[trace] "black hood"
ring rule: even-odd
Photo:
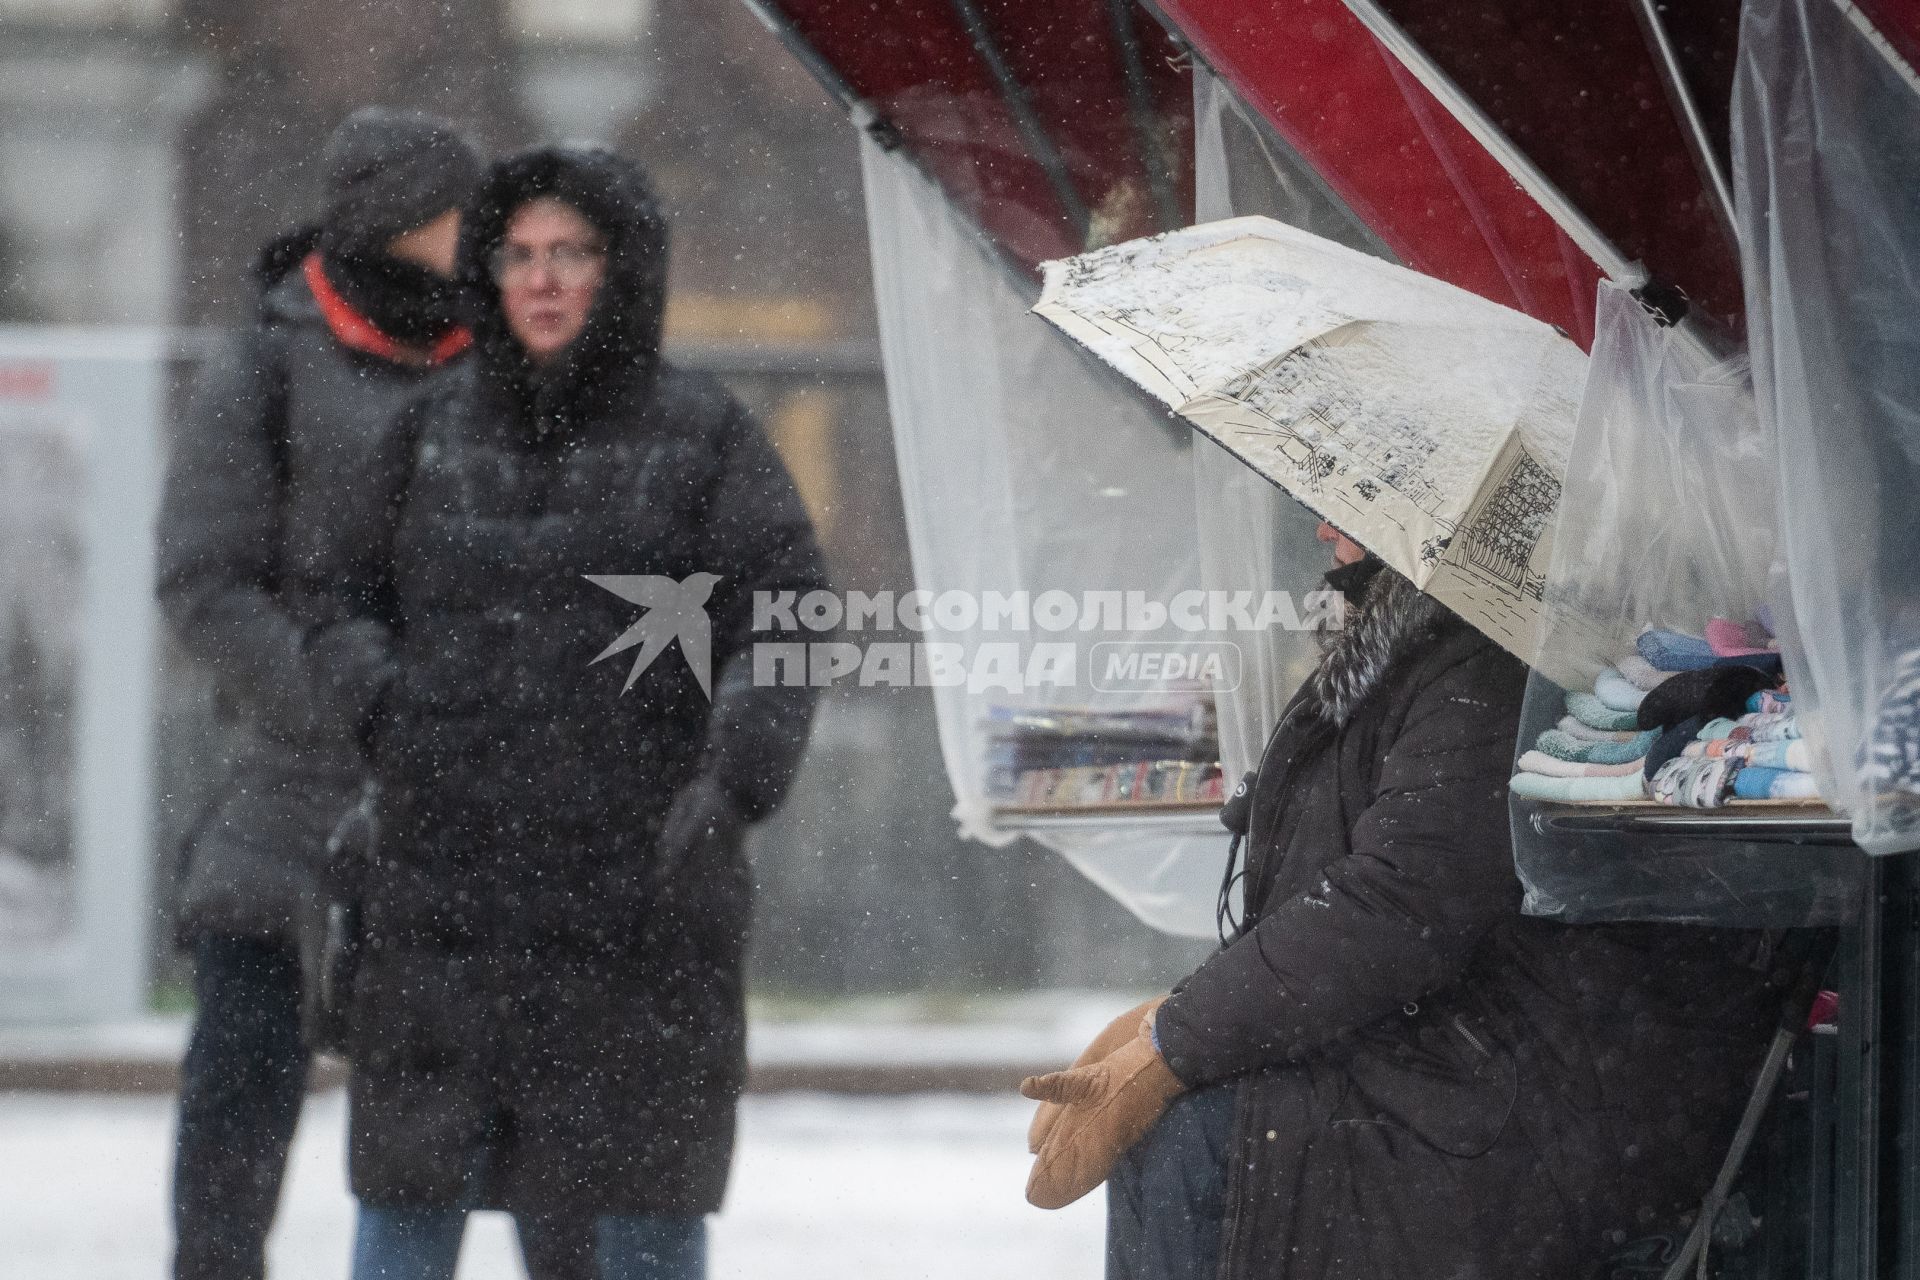
[[[649,394],[658,370],[666,290],[668,229],[651,185],[638,165],[598,146],[560,145],[540,147],[505,158],[489,170],[463,220],[457,268],[481,374],[494,388],[509,394],[539,427],[549,429],[605,412]],[[507,328],[490,264],[514,212],[529,201],[551,195],[572,206],[608,238],[607,271],[582,335],[543,369],[535,367]]]

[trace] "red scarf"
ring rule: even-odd
[[[403,344],[385,334],[341,296],[324,274],[320,253],[308,254],[303,263],[303,274],[329,329],[340,343],[346,347],[396,363],[412,365],[440,365],[464,351],[472,342],[470,331],[463,327],[454,327],[423,349]]]

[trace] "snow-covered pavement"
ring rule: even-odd
[[[1020,1197],[1027,1166],[1023,1134],[1030,1105],[1018,1099],[931,1095],[875,1099],[777,1094],[750,1096],[743,1104],[739,1150],[726,1208],[713,1225],[713,1274],[716,1280],[997,1280],[1001,1277],[1092,1280],[1100,1274],[1103,1200],[1097,1194],[1057,1214],[1030,1209]],[[25,1280],[162,1280],[169,1243],[166,1202],[172,1102],[168,1098],[72,1094],[0,1094],[0,1276]],[[271,1280],[344,1280],[352,1213],[342,1167],[344,1096],[334,1092],[312,1098],[301,1126],[272,1252]],[[517,1280],[522,1276],[507,1219],[477,1214],[468,1232],[459,1280]]]

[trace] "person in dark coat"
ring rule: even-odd
[[[174,1186],[176,1280],[251,1280],[264,1274],[264,1248],[305,1083],[311,1047],[301,1017],[316,995],[314,961],[324,927],[328,838],[357,797],[365,770],[355,745],[360,705],[383,664],[381,633],[333,590],[350,554],[342,534],[367,517],[375,486],[367,473],[387,425],[418,387],[466,345],[450,276],[460,207],[481,175],[479,157],[447,123],[371,107],[349,117],[331,138],[322,161],[327,204],[318,223],[274,242],[261,256],[259,317],[206,366],[176,437],[158,527],[159,599],[177,642],[211,678],[220,717],[232,731],[236,764],[183,851],[177,937],[192,952],[198,1012],[182,1072]]]
[[[1164,1000],[1123,1017],[1076,1068],[1024,1084],[1042,1102],[1030,1199],[1054,1208],[1110,1176],[1108,1276],[1237,1280],[1522,1280],[1588,1276],[1625,1243],[1673,1229],[1711,1184],[1779,1015],[1789,979],[1763,933],[1659,925],[1567,926],[1523,916],[1511,851],[1506,794],[1526,669],[1404,578],[1325,525],[1344,562],[1330,578],[1357,606],[1268,743],[1253,791],[1244,895],[1248,914],[1230,941]]]
[[[782,800],[805,748],[813,691],[756,684],[751,639],[755,593],[809,592],[825,584],[816,538],[784,465],[759,427],[712,378],[677,368],[661,356],[668,232],[643,173],[606,149],[548,146],[496,164],[470,206],[459,249],[476,357],[405,415],[409,477],[386,522],[365,529],[390,678],[372,713],[371,757],[381,782],[379,851],[364,873],[364,951],[349,1002],[351,1186],[361,1202],[355,1280],[449,1276],[469,1208],[596,1214],[603,1276],[704,1275],[704,1217],[720,1207],[745,1071],[742,958],[752,899],[742,834]]]

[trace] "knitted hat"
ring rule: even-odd
[[[421,113],[370,106],[354,111],[333,131],[321,161],[325,204],[322,219],[329,246],[344,252],[375,253],[395,236],[421,226],[465,202],[479,182],[482,168],[477,152],[449,122]]]

